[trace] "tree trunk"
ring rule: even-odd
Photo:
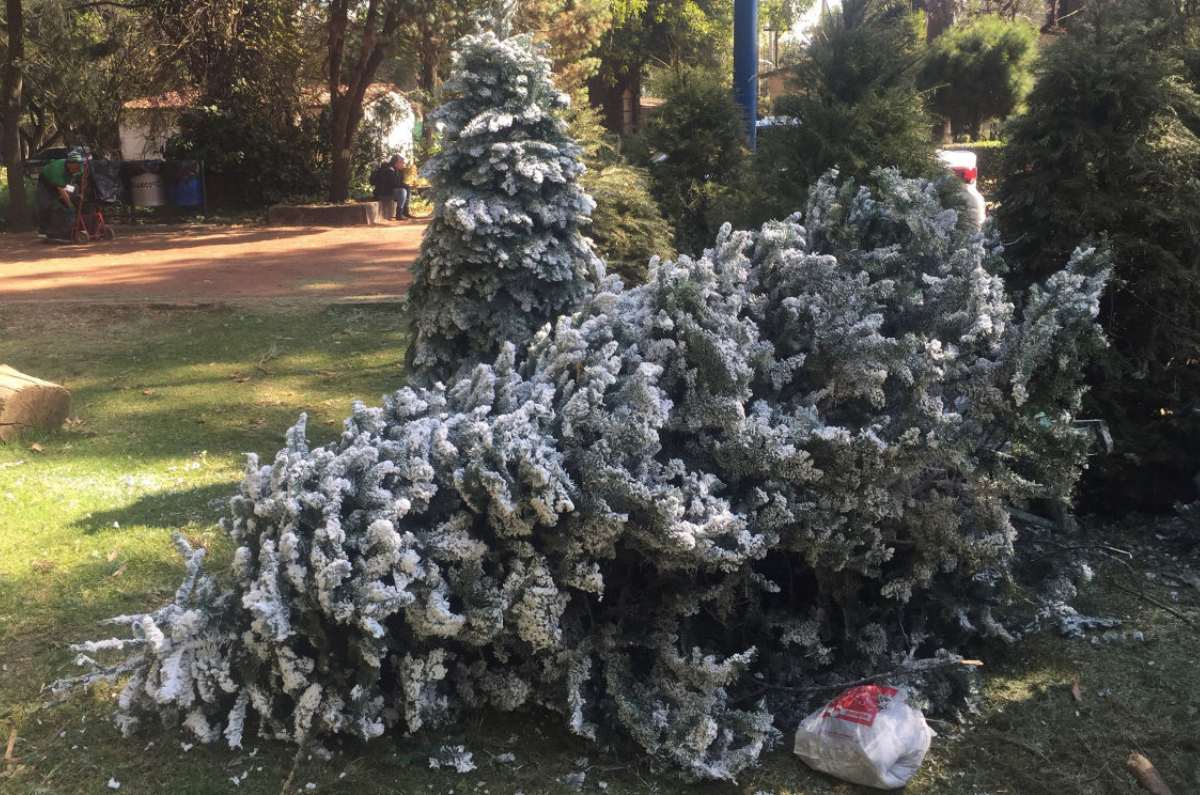
[[[358,124],[351,104],[354,100],[352,96],[348,95],[333,100],[331,124],[331,154],[332,164],[329,200],[334,203],[340,203],[348,200],[353,158],[353,146]]]
[[[949,144],[953,142],[952,123],[948,117],[936,122],[933,126],[933,130],[934,140],[942,144]]]
[[[424,95],[426,110],[431,110],[440,104],[440,84],[438,72],[439,54],[435,45],[431,43],[422,47],[419,80],[419,87]],[[422,142],[427,151],[432,147],[433,141],[434,127],[427,112],[422,127]],[[432,42],[432,36],[425,41]]]
[[[955,24],[961,12],[962,0],[926,0],[927,34],[927,42],[931,42]]]
[[[618,135],[626,133],[625,114],[625,94],[627,89],[634,88],[634,81],[627,75],[613,81],[599,75],[589,80],[588,89],[589,100],[592,105],[600,110],[605,128]],[[634,116],[638,115],[635,109]],[[634,124],[638,123],[635,117]]]
[[[10,230],[24,229],[28,223],[28,213],[24,181],[25,177],[20,136],[20,124],[23,81],[19,62],[24,58],[23,41],[23,17],[21,0],[6,0],[8,36],[7,61],[4,66],[3,83],[3,140],[0,144],[6,169],[9,192],[8,222]]]
[[[349,24],[349,0],[334,0],[330,4],[328,28],[329,68],[328,77],[331,113],[330,145],[332,162],[330,189],[330,201],[336,203],[345,202],[349,196],[354,140],[363,116],[363,105],[367,90],[385,56],[386,51],[400,23],[398,5],[385,2],[386,12],[382,11],[379,0],[369,0],[363,22],[357,57],[344,73],[345,49]],[[380,25],[380,13],[385,14]]]
[[[330,191],[329,200],[333,203],[340,203],[349,200],[349,186],[351,177],[352,161],[352,151],[350,145],[339,145],[335,142],[335,148],[332,154],[332,161]]]
[[[1042,32],[1057,32],[1062,30],[1062,22],[1075,16],[1082,8],[1085,0],[1047,0],[1046,9],[1046,17]]]

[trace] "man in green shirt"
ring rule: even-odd
[[[78,188],[78,176],[83,166],[84,158],[82,153],[73,149],[65,159],[52,160],[44,166],[40,173],[38,182],[37,203],[39,226],[39,231],[45,235],[64,239],[68,237],[71,223],[75,213],[72,201],[72,195]]]

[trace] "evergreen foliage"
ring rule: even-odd
[[[1193,476],[1200,470],[1200,97],[1197,73],[1186,66],[1197,29],[1159,5],[1096,2],[1077,16],[1069,33],[1047,48],[1037,69],[1037,83],[1028,100],[1029,111],[1011,124],[997,214],[1018,266],[1011,278],[1017,287],[1041,280],[1078,240],[1105,238],[1114,253],[1118,278],[1106,296],[1103,320],[1114,347],[1092,374],[1088,413],[1110,421],[1118,453],[1097,463],[1094,506],[1167,509],[1174,500],[1194,498]]]
[[[674,256],[673,233],[650,192],[650,177],[644,170],[621,162],[587,171],[581,182],[596,203],[589,233],[609,272],[631,285],[645,282],[649,275],[649,262],[652,257],[667,258]]]
[[[587,80],[593,76],[600,67],[600,59],[593,52],[612,24],[612,4],[606,0],[525,0],[516,7],[515,29],[520,32],[530,32],[535,36],[535,40],[545,42],[555,77],[555,84],[575,101],[581,100]]]
[[[521,347],[547,322],[578,304],[603,274],[603,266],[583,233],[595,204],[577,183],[584,170],[580,151],[559,114],[569,101],[551,83],[549,61],[534,49],[530,35],[502,39],[489,31],[461,39],[445,89],[452,98],[431,115],[443,132],[441,150],[427,161],[422,171],[433,186],[434,218],[424,238],[408,296],[413,337],[408,359],[411,375],[423,379],[446,379],[458,369],[495,356],[506,341]]]
[[[840,8],[824,16],[793,70],[790,94],[777,99],[771,113],[797,122],[760,130],[757,153],[753,159],[754,178],[748,200],[750,222],[785,217],[803,207],[809,190],[828,169],[837,168],[843,175],[866,182],[875,168],[895,167],[907,175],[926,176],[935,173],[931,123],[915,80],[923,49],[917,18],[909,12],[907,3],[890,0],[845,0]]]
[[[954,131],[966,133],[973,140],[979,139],[983,122],[993,119],[1004,119],[1014,112],[1032,85],[1032,67],[1037,45],[1038,28],[1026,20],[1008,21],[994,15],[982,15],[965,24],[954,27],[936,39],[920,73],[920,85],[933,92],[932,110],[951,121]]]
[[[732,195],[747,157],[741,109],[734,101],[728,83],[711,71],[681,67],[665,78],[662,85],[663,102],[647,126],[644,138],[651,155],[649,167],[654,195],[664,214],[675,230],[675,245],[682,252],[698,252],[713,240],[723,221],[716,216]]]
[[[652,195],[649,173],[630,164],[614,144],[614,138],[601,124],[598,110],[586,105],[572,107],[568,116],[572,135],[580,144],[587,169],[581,179],[581,184],[596,203],[588,233],[605,264],[607,272],[618,276],[628,284],[643,283],[648,277],[648,261],[655,256],[665,259],[674,256],[673,234]]]
[[[322,194],[328,186],[328,147],[323,139],[321,119],[297,114],[296,119],[266,118],[258,97],[234,96],[186,110],[179,116],[179,132],[167,141],[165,155],[171,159],[204,161],[207,173],[221,179],[225,190],[221,201],[236,206],[258,206]]]
[[[647,284],[628,290],[612,280],[521,348],[505,342],[497,357],[445,386],[400,389],[376,409],[357,404],[338,442],[310,450],[302,418],[270,466],[253,461],[225,526],[237,546],[228,587],[201,573],[202,551],[186,548],[188,575],[171,604],[155,613],[120,617],[130,637],[79,645],[81,655],[126,651],[131,656],[82,678],[130,677],[118,701],[118,721],[128,730],[142,717],[175,719],[200,739],[240,746],[249,732],[306,743],[334,734],[363,738],[442,725],[469,710],[539,705],[558,712],[569,730],[590,738],[613,728],[696,778],[732,779],[778,737],[771,700],[760,698],[760,679],[802,687],[830,669],[848,678],[979,636],[1013,640],[1010,565],[1017,539],[1005,506],[1032,497],[1065,498],[1083,460],[1087,435],[1073,428],[1080,369],[1100,337],[1094,320],[1108,265],[1094,250],[1078,251],[1015,311],[998,276],[998,253],[978,235],[964,235],[931,183],[876,173],[877,193],[823,178],[813,192],[803,227],[797,216],[750,233],[723,230],[703,256],[658,264]],[[483,37],[466,49],[501,44]]]

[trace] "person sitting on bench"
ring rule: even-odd
[[[373,189],[373,198],[379,199],[388,198],[393,199],[396,205],[395,220],[405,220],[411,218],[408,208],[411,191],[406,182],[406,175],[407,165],[402,155],[396,154],[377,168],[371,177]]]

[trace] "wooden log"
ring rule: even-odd
[[[1172,795],[1172,791],[1158,773],[1153,764],[1148,758],[1138,752],[1131,752],[1126,763],[1127,767],[1141,786],[1153,795]]]
[[[27,429],[41,429],[54,430],[62,426],[70,411],[70,392],[62,386],[24,374],[6,365],[0,365],[0,441],[9,441]]]

